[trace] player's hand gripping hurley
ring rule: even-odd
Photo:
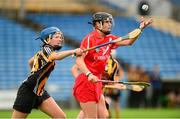
[[[140,35],[141,31],[141,29],[136,29],[126,35],[115,40],[110,41],[96,46],[83,50],[83,52],[85,52],[99,48],[107,45],[115,43],[121,41],[129,39],[135,39]]]

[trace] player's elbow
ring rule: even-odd
[[[130,46],[134,43],[130,42],[128,42],[122,45],[123,46]]]
[[[127,45],[129,46],[133,45],[133,42],[131,42]]]
[[[84,60],[82,56],[78,56],[77,58],[76,56],[76,63],[79,67],[80,63],[81,65]]]
[[[134,41],[130,40],[128,41],[130,42],[127,42],[128,47],[129,46],[133,45]]]
[[[32,59],[29,59],[28,62],[29,66],[33,65],[32,64]]]
[[[28,60],[28,64],[30,65],[31,64],[31,60]]]

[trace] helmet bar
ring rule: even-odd
[[[92,18],[92,21],[93,23],[97,21],[113,21],[113,18],[111,14],[104,12],[98,12],[94,14]]]

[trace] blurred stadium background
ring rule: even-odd
[[[87,23],[91,20],[92,13],[99,11],[104,11],[113,14],[115,22],[115,26],[113,30],[113,34],[121,36],[129,32],[138,27],[140,16],[150,17],[154,18],[154,22],[152,26],[147,28],[133,46],[127,47],[122,47],[117,49],[117,56],[123,67],[126,75],[123,80],[129,80],[128,71],[129,67],[140,67],[146,72],[149,77],[146,81],[152,82],[152,86],[141,93],[134,94],[142,98],[137,97],[132,100],[139,103],[134,105],[130,105],[131,91],[122,91],[120,104],[122,108],[148,108],[166,108],[179,109],[180,105],[180,26],[180,0],[99,0],[0,0],[0,81],[0,110],[11,109],[14,101],[17,89],[21,82],[27,77],[29,69],[27,61],[33,54],[39,50],[40,42],[33,40],[38,36],[38,32],[43,28],[49,26],[57,26],[62,30],[65,36],[65,44],[63,50],[79,47],[79,44],[84,36],[92,30],[92,26]],[[69,57],[61,61],[57,61],[57,66],[47,83],[46,88],[49,92],[63,108],[70,109],[79,107],[72,95],[72,88],[74,81],[70,71],[71,67],[75,62],[74,58]],[[152,81],[151,76],[154,66],[159,66],[161,78],[161,81]],[[157,97],[157,104],[153,105],[152,99],[154,87],[161,90]],[[149,7],[148,11],[142,11],[141,6],[148,3]],[[177,113],[175,117],[180,117]]]

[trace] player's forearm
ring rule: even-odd
[[[129,44],[127,45],[131,45],[138,39],[139,35],[138,37],[130,39],[129,40]]]
[[[124,36],[124,38],[125,40],[122,40],[118,42],[117,43],[118,46],[132,45],[138,38],[142,32],[142,30],[146,28],[148,26],[153,22],[153,19],[149,19],[146,21],[143,19],[140,24],[139,28],[134,30],[135,31],[130,32],[128,35]],[[120,38],[122,37],[118,38],[118,39],[122,39]],[[121,38],[123,39],[123,37]]]
[[[129,39],[117,42],[116,45],[121,46],[126,46],[131,45],[139,38],[137,37],[138,38]],[[118,39],[122,39],[120,38],[122,37],[118,38]]]
[[[56,53],[53,57],[54,60],[60,60],[65,58],[69,56],[74,54],[75,52],[75,50],[66,50],[68,51],[63,51]]]
[[[89,69],[87,68],[85,63],[84,60],[83,56],[80,56],[76,58],[76,63],[78,66],[78,67],[81,71],[81,72],[85,73],[85,74],[89,72]]]
[[[80,73],[78,71],[79,69],[77,65],[76,64],[72,66],[71,71],[72,74],[75,79],[78,75]]]

